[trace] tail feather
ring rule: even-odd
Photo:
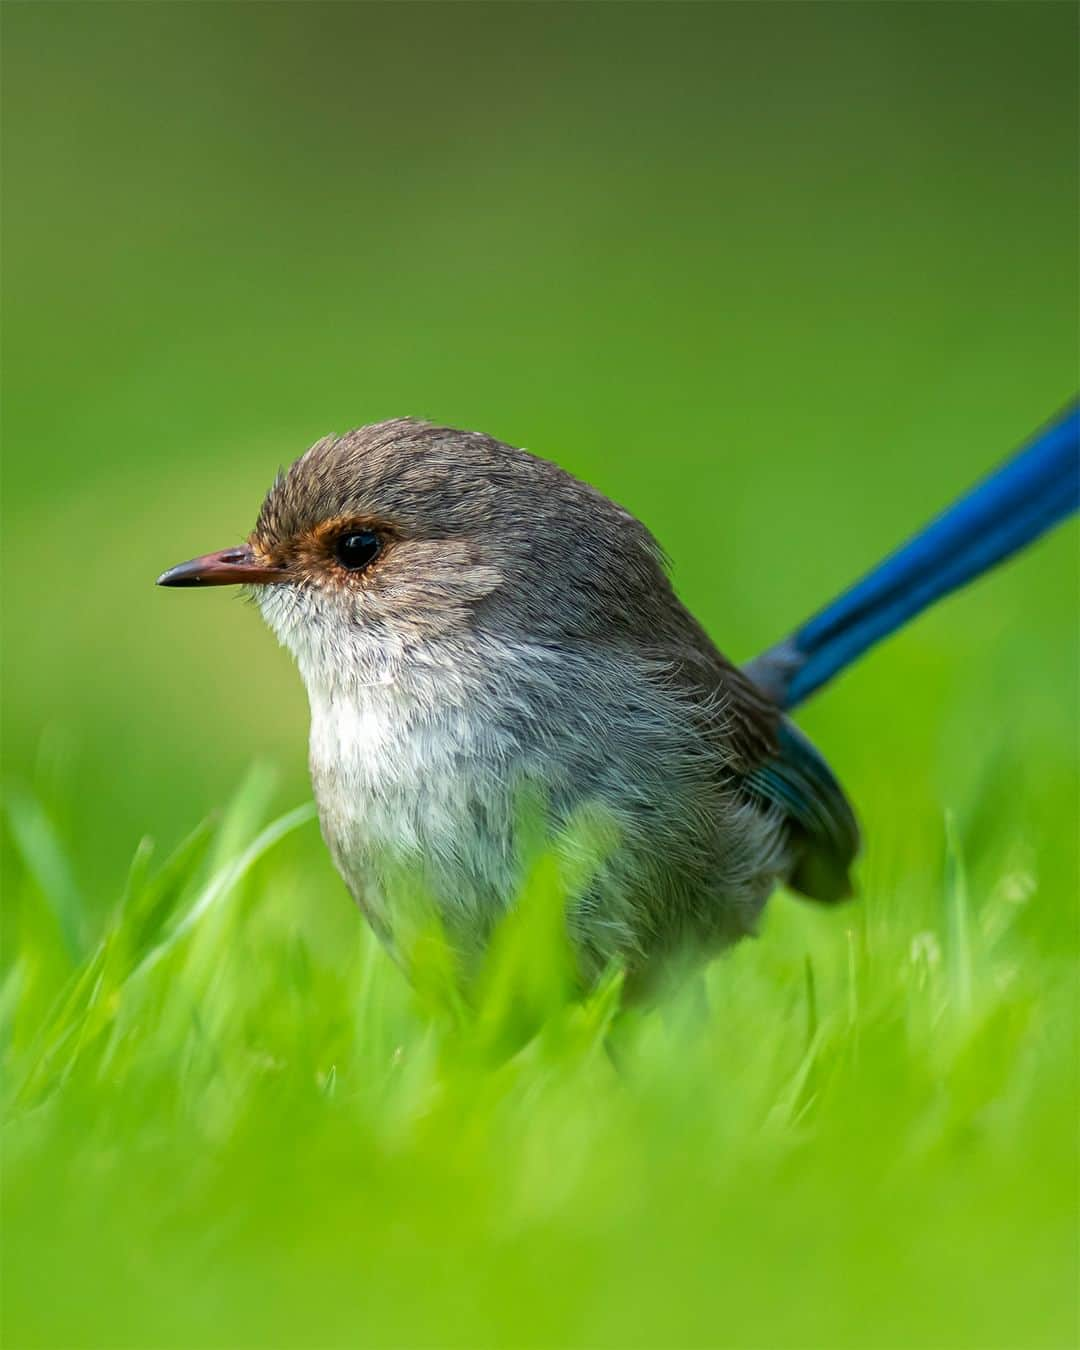
[[[893,554],[787,638],[757,657],[745,670],[785,710],[797,706],[879,640],[893,632],[937,600],[1009,557],[1073,512],[1080,506],[1080,405],[1074,405],[1032,439],[1029,444]]]

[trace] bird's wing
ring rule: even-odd
[[[832,902],[846,898],[853,893],[848,871],[859,849],[859,831],[851,805],[825,761],[806,736],[784,717],[777,704],[742,672],[705,641],[677,648],[673,665],[682,681],[700,698],[705,694],[711,714],[706,731],[721,744],[733,783],[739,791],[766,806],[780,809],[788,821],[798,857],[787,884],[815,901]]]
[[[742,785],[749,794],[784,811],[803,847],[787,884],[804,895],[823,902],[835,902],[849,897],[853,891],[848,871],[860,847],[859,831],[854,813],[840,785],[816,748],[791,722],[783,718],[777,730],[777,751],[742,776]]]

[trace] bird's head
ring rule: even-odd
[[[400,418],[319,441],[278,478],[264,500],[255,528],[243,544],[182,563],[157,579],[164,587],[247,586],[281,639],[307,667],[340,661],[343,648],[421,643],[482,632],[489,637],[556,645],[570,641],[648,641],[671,596],[659,547],[635,517],[555,465],[482,435]]]

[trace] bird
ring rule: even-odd
[[[156,580],[163,587],[243,586],[297,664],[311,704],[309,768],[322,832],[338,872],[377,936],[403,959],[402,877],[412,876],[432,905],[463,968],[474,967],[523,886],[523,801],[537,802],[557,856],[578,879],[565,913],[577,975],[585,986],[615,966],[633,988],[649,988],[678,961],[707,958],[757,930],[765,902],[778,885],[826,906],[848,899],[861,835],[853,807],[826,761],[789,714],[870,647],[938,599],[1017,551],[1076,509],[1080,495],[1080,409],[1073,404],[980,484],[798,629],[742,667],[725,657],[677,596],[661,546],[634,515],[555,463],[482,434],[403,417],[319,440],[273,482],[246,542],[172,567]],[[587,866],[571,856],[584,836],[602,841]]]

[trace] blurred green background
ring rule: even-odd
[[[77,862],[68,878],[90,931],[117,899],[134,845],[147,833],[168,848],[234,789],[255,757],[279,767],[283,805],[306,800],[306,704],[297,675],[253,612],[227,593],[166,593],[152,585],[165,566],[243,537],[276,470],[325,433],[404,413],[486,431],[555,459],[643,517],[672,556],[677,588],[729,656],[745,660],[825,601],[1012,449],[1070,397],[1077,382],[1077,10],[1068,4],[28,4],[3,4],[4,766],[9,783],[34,787]],[[877,651],[800,716],[852,792],[867,832],[862,891],[892,896],[896,951],[928,922],[941,884],[943,809],[955,809],[969,855],[1003,856],[1045,887],[1017,922],[1048,962],[1076,938],[1077,548],[1071,525]],[[940,1230],[941,1299],[956,1298],[957,1343],[1014,1345],[1030,1306],[1046,1314],[1029,1344],[1064,1345],[1075,1229],[1042,1194],[1022,1170],[1011,1200],[975,1183],[908,1196],[920,1242]],[[277,927],[317,943],[354,920],[312,826],[291,839]],[[778,900],[779,937],[738,960],[800,964],[803,923],[843,969],[846,918],[814,915]],[[980,1306],[981,1292],[1011,1266],[1014,1241],[1049,1273],[1016,1294],[1013,1323]],[[884,1257],[874,1277],[845,1293],[840,1275],[816,1293],[865,1327],[889,1288]],[[858,1215],[863,1173],[844,1174],[847,1139],[836,1136],[810,1206],[827,1205],[834,1179]],[[702,1343],[713,1271],[702,1265],[671,1342]],[[947,1265],[965,1206],[974,1206],[971,1233],[1002,1223],[966,1273]],[[557,1342],[568,1324],[538,1314],[531,1333],[504,1308],[494,1344]],[[856,1226],[835,1221],[854,1257],[884,1240],[869,1206]],[[782,1256],[792,1272],[815,1243],[814,1214],[801,1213]],[[590,1323],[596,1342],[633,1343],[632,1313]],[[443,1218],[419,1219],[406,1256],[447,1241]],[[803,1268],[785,1345],[815,1297],[814,1266]],[[909,1307],[879,1343],[913,1345],[920,1293]],[[690,1167],[668,1212],[674,1235],[699,1182]],[[746,1270],[778,1240],[767,1224],[748,1239]],[[749,1181],[726,1194],[741,1224],[754,1212]],[[415,1340],[440,1338],[435,1305],[410,1326]],[[472,1191],[447,1186],[445,1205],[468,1207]],[[447,1172],[437,1148],[425,1155],[433,1176]]]
[[[298,679],[257,618],[228,593],[165,595],[151,584],[164,566],[243,536],[275,471],[323,434],[405,412],[483,430],[556,459],[644,517],[672,556],[679,589],[726,652],[744,660],[823,602],[1055,411],[1076,384],[1076,16],[1069,5],[82,5],[4,5],[4,346],[5,754],[9,771],[24,776],[44,751],[72,756],[79,797],[73,818],[93,904],[106,902],[140,833],[171,841],[231,789],[254,754],[281,763],[296,797],[305,793],[306,706]],[[943,770],[937,750],[946,713],[957,738],[978,748],[991,734],[970,708],[988,681],[1012,687],[1016,722],[995,732],[1026,746],[1032,704],[1068,699],[1076,540],[1066,532],[883,650],[805,717],[867,806],[895,747],[919,746],[907,810],[958,795],[963,764]]]

